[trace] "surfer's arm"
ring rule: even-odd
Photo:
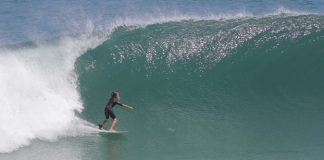
[[[119,106],[124,107],[130,109],[134,109],[134,108],[125,104],[122,104]]]
[[[122,107],[130,109],[135,109],[133,107],[129,106],[118,101],[118,102],[115,103]]]

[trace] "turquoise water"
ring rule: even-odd
[[[324,139],[321,135],[324,131],[323,123],[324,79],[323,73],[324,67],[324,16],[320,13],[322,1],[275,2],[271,5],[264,1],[216,2],[177,1],[168,3],[159,1],[151,2],[142,1],[100,2],[69,2],[59,1],[49,6],[37,3],[36,7],[49,8],[49,13],[43,17],[51,16],[57,9],[59,14],[66,13],[62,6],[70,7],[74,12],[67,16],[61,26],[56,24],[63,21],[57,17],[43,24],[51,27],[37,31],[34,36],[20,35],[36,28],[21,29],[8,27],[21,22],[11,22],[0,27],[10,35],[1,38],[0,61],[0,94],[3,98],[0,102],[0,159],[67,159],[71,160],[110,159],[154,159],[158,160],[173,159],[203,159],[238,160],[242,159],[269,160],[277,159],[290,160],[303,159],[318,160],[323,158]],[[121,94],[121,102],[134,106],[135,110],[128,110],[117,107],[113,108],[118,118],[117,129],[129,131],[119,135],[99,134],[95,129],[97,124],[104,119],[103,109],[112,91],[118,89]],[[38,12],[30,12],[37,20],[23,19],[34,24],[44,22]],[[90,22],[84,22],[82,18],[74,18],[74,14],[82,12]],[[127,4],[128,10],[117,16],[121,12],[119,4]],[[160,13],[146,16],[154,8],[160,8]],[[68,23],[69,18],[82,22],[78,24]],[[95,19],[96,15],[106,15],[107,19],[102,17]],[[98,10],[92,9],[99,4],[103,6]],[[7,9],[11,7],[11,2],[7,2]],[[105,7],[112,9],[107,11]]]

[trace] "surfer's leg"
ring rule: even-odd
[[[109,120],[107,119],[106,119],[100,124],[99,125],[99,129],[102,129],[103,125]]]
[[[108,112],[110,117],[114,120],[113,121],[110,128],[109,127],[109,131],[114,131],[114,128],[117,122],[117,119],[113,111],[112,110],[108,110],[110,111]]]
[[[117,122],[117,118],[114,118],[111,126],[109,129],[109,131],[115,131],[114,128]]]
[[[105,122],[106,124],[109,118],[109,114],[110,116],[109,110],[105,110],[105,115],[106,119],[100,124],[98,125],[100,130],[101,128],[102,130],[103,124],[104,126]]]

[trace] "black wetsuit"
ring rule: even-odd
[[[122,106],[122,103],[119,102],[117,98],[110,98],[105,108],[105,113],[106,119],[109,119],[110,116],[112,119],[115,119],[116,117],[113,111],[112,110],[113,107],[117,104],[121,106]]]

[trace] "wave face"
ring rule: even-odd
[[[324,50],[323,46],[324,38],[324,16],[314,15],[286,16],[282,15],[262,18],[245,18],[226,20],[187,20],[152,24],[144,27],[134,26],[121,26],[116,28],[105,42],[82,55],[76,62],[76,71],[79,76],[80,92],[85,108],[81,116],[90,122],[97,123],[104,117],[103,110],[105,104],[113,90],[117,89],[121,92],[122,102],[132,105],[137,109],[130,111],[126,111],[119,109],[115,109],[119,122],[119,129],[128,130],[133,134],[129,134],[126,148],[137,151],[128,154],[135,156],[145,151],[147,157],[136,157],[147,159],[161,159],[169,157],[196,159],[202,156],[195,151],[201,151],[206,158],[221,157],[232,154],[232,158],[239,157],[251,158],[251,153],[256,153],[254,158],[268,150],[270,156],[279,155],[283,152],[290,157],[303,156],[299,151],[322,146],[323,121],[324,81]],[[164,156],[158,153],[171,153]],[[136,147],[139,143],[141,148]],[[296,152],[301,154],[292,154]]]

